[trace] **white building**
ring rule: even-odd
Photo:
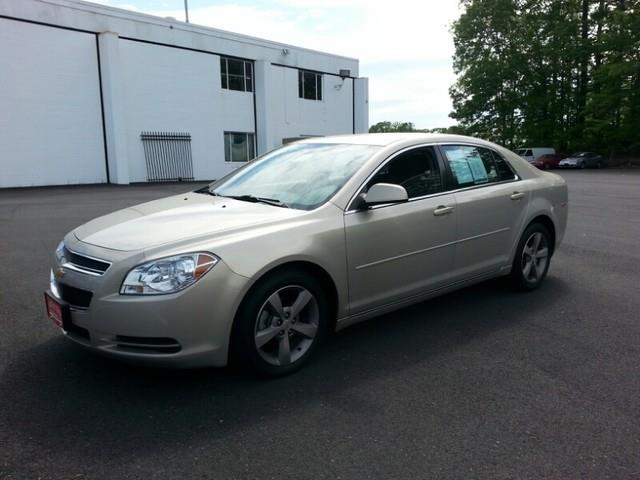
[[[0,187],[71,184],[144,182],[156,179],[183,179],[208,180],[220,177],[255,155],[263,153],[289,140],[301,136],[367,132],[368,125],[368,79],[358,77],[358,60],[237,34],[80,1],[64,0],[0,0]]]

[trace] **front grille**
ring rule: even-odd
[[[101,275],[109,268],[110,264],[109,262],[103,261],[85,256],[71,251],[65,247],[64,250],[64,255],[67,262],[79,270],[100,275]]]
[[[61,299],[73,306],[84,308],[89,308],[93,293],[90,291],[77,288],[58,282],[57,284],[57,288],[60,295]]]
[[[181,350],[181,346],[178,341],[172,338],[156,337],[139,337],[116,335],[115,340],[117,349],[136,353],[167,354],[176,353]]]

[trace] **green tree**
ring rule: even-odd
[[[520,121],[521,76],[519,64],[525,61],[523,48],[517,48],[523,26],[515,0],[466,0],[462,2],[465,12],[453,25],[453,33],[455,45],[454,70],[458,77],[456,84],[450,89],[454,110],[451,116],[460,122],[463,127],[473,135],[493,140],[508,146],[518,143],[517,133]]]
[[[590,146],[606,143],[611,154],[633,151],[640,154],[640,2],[619,0],[614,2],[600,2],[598,25],[595,43],[595,61],[593,71],[593,88],[587,103],[585,125],[586,143]]]
[[[490,139],[511,147],[524,145],[551,146],[564,151],[588,148],[604,152],[623,151],[638,148],[640,127],[640,0],[461,0],[464,12],[452,27],[455,47],[454,66],[457,80],[450,90],[454,108],[451,115],[467,133]]]
[[[429,133],[448,134],[465,135],[469,135],[465,128],[459,125],[454,125],[447,127],[440,127],[427,130]]]
[[[369,128],[369,133],[377,133],[400,132],[412,132],[416,131],[412,122],[397,122],[383,121],[377,123]]]

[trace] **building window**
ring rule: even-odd
[[[247,162],[255,157],[255,135],[252,133],[230,132],[225,132],[224,135],[225,157],[225,162]]]
[[[299,97],[302,98],[312,100],[322,100],[322,74],[307,71],[299,70]]]
[[[253,63],[249,61],[225,57],[220,57],[221,79],[221,85],[223,89],[252,92],[253,90]]]

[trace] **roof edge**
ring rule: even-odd
[[[280,42],[208,26],[170,19],[150,14],[83,0],[31,0],[35,2],[63,8],[70,8],[86,12],[118,17],[125,20],[138,21],[144,21],[161,26],[171,26],[182,31],[196,33],[253,44],[257,46],[281,50],[285,48],[322,55],[333,58],[346,60],[359,63],[359,59],[351,57]]]

